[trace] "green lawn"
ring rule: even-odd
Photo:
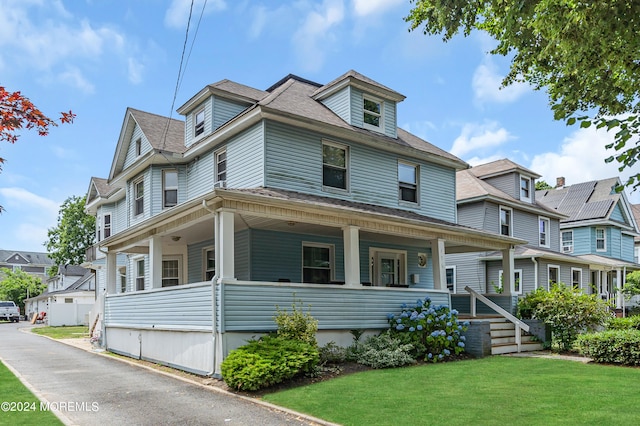
[[[640,369],[589,364],[572,361],[524,357],[489,357],[481,359],[394,369],[368,371],[267,395],[263,399],[271,403],[344,425],[606,425],[625,425],[640,424],[640,410],[637,405],[640,388]]]
[[[37,327],[32,329],[32,332],[38,334],[48,336],[55,339],[80,338],[85,337],[89,337],[89,330],[87,326],[66,326],[54,327],[47,326],[43,327]]]
[[[62,425],[58,418],[50,411],[40,411],[40,402],[1,361],[0,363],[0,424],[13,425]]]

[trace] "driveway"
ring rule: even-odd
[[[61,417],[67,424],[86,425],[175,425],[310,425],[319,424],[310,419],[292,412],[287,412],[228,393],[212,390],[124,362],[63,344],[19,329],[34,327],[24,321],[18,324],[1,322],[0,327],[0,359],[26,381],[37,396],[60,408]]]

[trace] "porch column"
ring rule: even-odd
[[[509,249],[502,250],[502,266],[503,270],[502,281],[503,294],[508,295],[513,294],[515,290],[514,285],[514,253],[515,249],[512,247]]]
[[[617,309],[621,309],[623,305],[623,294],[621,290],[624,284],[622,280],[623,280],[623,277],[621,269],[617,269],[616,272],[617,289],[616,294],[616,307]]]
[[[347,226],[343,228],[344,252],[344,260],[345,286],[358,286],[361,284],[360,269],[359,234],[359,228],[355,226]]]
[[[106,283],[106,287],[105,289],[107,294],[115,294],[116,292],[117,263],[117,256],[115,252],[108,251],[106,255],[106,269],[105,271],[106,275],[105,279]]]
[[[216,247],[217,251],[216,256],[219,260],[219,264],[216,265],[219,278],[235,278],[234,263],[234,213],[230,211],[219,211],[216,232],[215,231]]]
[[[432,261],[434,284],[434,289],[439,290],[446,289],[446,271],[445,248],[445,241],[442,239],[431,240]]]
[[[149,265],[150,279],[152,288],[162,288],[162,244],[160,236],[152,236],[149,241]]]

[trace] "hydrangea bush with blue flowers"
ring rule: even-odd
[[[432,305],[431,298],[419,299],[412,305],[402,304],[400,314],[389,313],[387,316],[390,326],[391,333],[403,342],[413,345],[415,359],[423,358],[427,361],[436,362],[445,360],[461,353],[465,350],[465,337],[463,333],[468,329],[468,321],[461,323],[458,319],[456,310],[451,310],[445,305]]]

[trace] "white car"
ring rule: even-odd
[[[0,319],[4,319],[8,321],[19,322],[20,318],[20,314],[19,307],[12,301],[0,301]]]

